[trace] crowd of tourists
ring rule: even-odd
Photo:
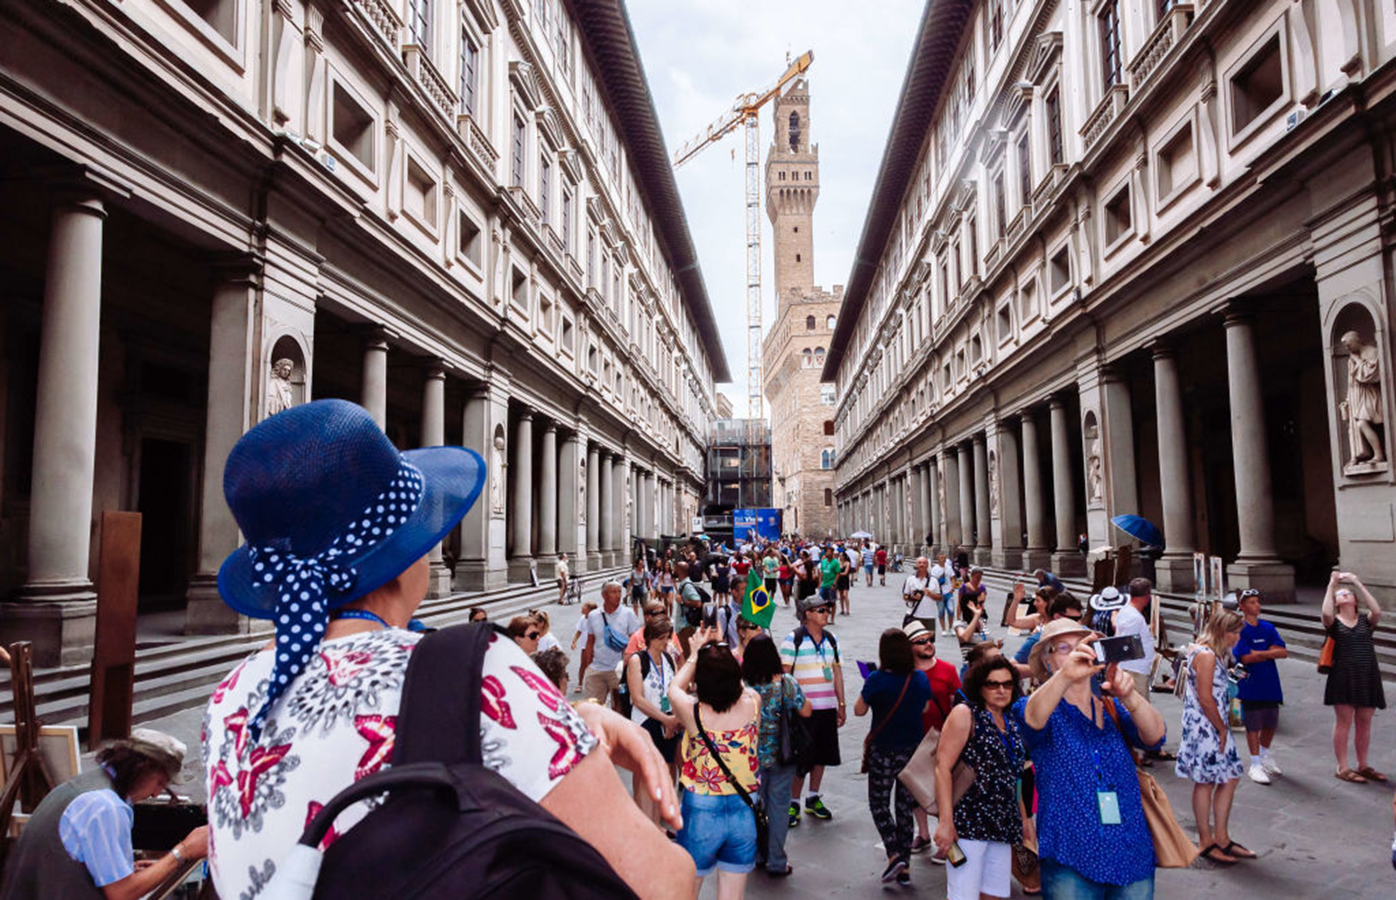
[[[839,746],[843,729],[859,729],[869,813],[884,851],[883,884],[911,885],[914,859],[941,872],[949,900],[1008,897],[1015,878],[1024,892],[1058,899],[1148,900],[1158,866],[1243,864],[1257,855],[1232,833],[1229,816],[1242,775],[1263,786],[1283,775],[1273,748],[1283,698],[1277,662],[1288,650],[1253,589],[1209,606],[1185,644],[1163,645],[1151,583],[1142,577],[1082,598],[1046,570],[1014,588],[995,617],[984,575],[964,554],[908,560],[869,539],[689,542],[656,550],[640,545],[625,576],[604,582],[566,642],[542,608],[491,624],[488,608],[471,608],[467,624],[433,632],[414,617],[428,590],[430,552],[475,503],[490,476],[478,453],[448,446],[399,453],[365,411],[345,401],[316,401],[280,413],[247,432],[226,460],[225,497],[247,542],[223,563],[218,587],[235,611],[274,623],[275,639],[240,663],[211,694],[201,735],[209,820],[153,865],[131,859],[131,803],[162,792],[178,775],[186,748],[166,735],[142,732],[103,751],[97,769],[49,795],[12,851],[0,896],[140,896],[187,859],[205,857],[220,897],[310,897],[318,877],[320,896],[425,895],[456,885],[512,884],[511,890],[553,897],[693,897],[712,874],[719,900],[742,898],[752,871],[780,880],[796,869],[785,848],[791,828],[853,814],[826,799],[825,782],[854,770]],[[1334,707],[1335,776],[1349,783],[1387,780],[1369,760],[1372,714],[1385,703],[1372,637],[1381,609],[1356,575],[1334,572],[1323,601],[1325,704]],[[1152,774],[1166,761],[1191,784],[1195,836],[1184,832]],[[876,662],[857,662],[831,626],[855,614],[879,625]],[[1169,732],[1150,695],[1172,690],[1184,703],[1174,753],[1163,750]],[[903,604],[852,603],[853,593],[898,578]],[[466,819],[479,804],[441,800],[441,786],[492,799],[493,818]],[[508,851],[509,839],[548,836],[548,853]],[[474,852],[442,855],[440,841],[466,834]],[[940,659],[935,641],[955,635],[960,658]],[[1245,754],[1232,734],[1234,704],[1244,730]],[[446,825],[413,833],[428,810]],[[415,777],[436,791],[400,797]],[[1010,657],[1003,636],[1023,636]]]

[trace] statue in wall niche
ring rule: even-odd
[[[1087,477],[1089,498],[1092,503],[1098,503],[1103,501],[1103,468],[1100,437],[1095,437],[1091,442],[1087,465]]]
[[[937,501],[939,505],[939,509],[943,516],[948,508],[947,502],[946,483],[944,469],[941,467],[937,467]]]
[[[1341,336],[1340,342],[1348,352],[1346,395],[1339,405],[1339,413],[1348,423],[1350,456],[1349,465],[1385,463],[1383,444],[1377,427],[1383,425],[1381,375],[1377,347],[1365,343],[1357,331],[1348,331]]]
[[[504,496],[504,477],[505,441],[503,434],[497,432],[492,443],[490,465],[490,495],[492,512],[501,514],[505,511]]]
[[[989,496],[991,517],[995,518],[999,517],[1000,502],[999,495],[998,461],[996,456],[991,454],[988,467]]]
[[[579,463],[577,517],[580,524],[585,524],[587,519],[586,514],[586,492],[587,464],[585,459],[581,459]]]
[[[271,416],[290,408],[295,405],[291,378],[294,371],[294,362],[288,358],[282,358],[272,362],[267,393],[267,417]]]

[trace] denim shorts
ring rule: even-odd
[[[738,875],[754,870],[756,855],[756,828],[753,814],[739,795],[708,795],[682,790],[681,813],[684,825],[678,836],[678,842],[694,860],[698,877],[705,877],[715,868]]]
[[[1154,900],[1154,875],[1125,885],[1115,885],[1091,881],[1078,872],[1051,859],[1043,857],[1040,861],[1042,896],[1051,900]]]
[[[953,618],[953,598],[941,598],[936,600],[938,616],[942,617]]]

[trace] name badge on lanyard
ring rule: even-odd
[[[1098,749],[1093,747],[1092,751],[1098,782],[1097,795],[1099,816],[1102,825],[1120,825],[1122,821],[1117,791],[1106,785]],[[1095,702],[1093,696],[1091,701],[1092,715],[1092,726],[1094,729],[1095,715]]]

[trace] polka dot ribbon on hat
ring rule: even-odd
[[[389,536],[417,510],[424,488],[421,472],[404,461],[389,486],[318,555],[303,558],[285,550],[267,546],[249,546],[249,555],[256,587],[277,593],[275,608],[275,660],[266,698],[248,727],[255,741],[274,703],[302,671],[324,637],[332,597],[352,590],[358,574],[353,567],[334,562],[341,557],[361,555]]]

